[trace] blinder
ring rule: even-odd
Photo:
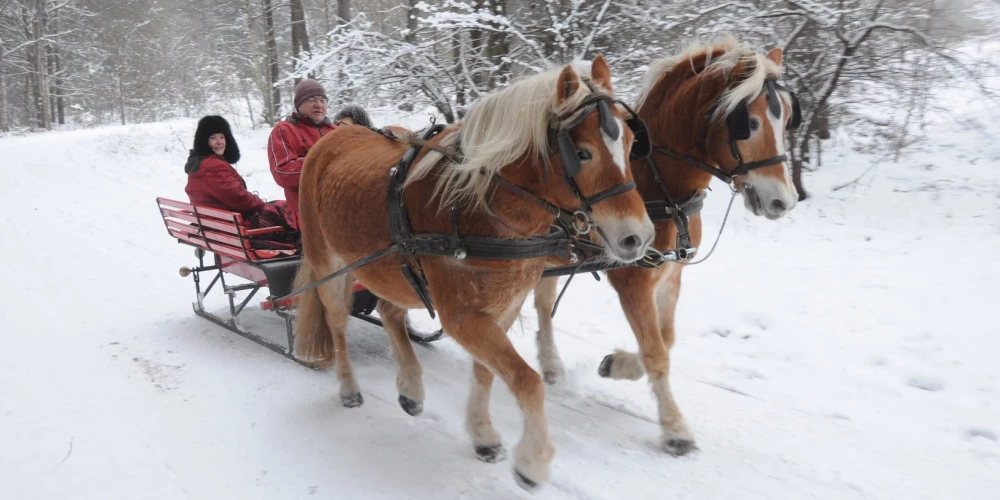
[[[801,124],[801,109],[799,101],[795,93],[772,78],[768,78],[765,83],[765,91],[767,95],[767,103],[768,109],[773,116],[782,116],[782,101],[778,93],[779,90],[790,93],[791,109],[791,117],[785,128],[787,130],[796,130]],[[729,115],[727,123],[730,140],[735,141],[740,141],[749,139],[751,135],[750,116],[748,103],[744,101]]]
[[[581,171],[581,164],[578,155],[575,143],[571,137],[568,129],[562,129],[557,134],[557,144],[558,152],[562,161],[565,172],[568,177],[576,177]]]
[[[730,141],[740,141],[749,139],[751,135],[750,116],[748,106],[744,101],[732,111],[727,120],[728,129]]]
[[[789,90],[788,92],[790,93],[792,106],[792,115],[790,120],[787,126],[787,129],[792,130],[797,130],[801,124],[802,117],[800,103],[795,93]]]
[[[785,86],[778,83],[776,79],[770,78],[765,81],[765,86],[768,96],[768,103],[769,109],[774,116],[780,116],[781,112],[781,100],[778,94],[779,90],[790,93],[791,109],[791,116],[785,130],[795,130],[801,125],[801,109],[799,101],[795,93]]]
[[[629,112],[629,117],[624,122],[630,128],[633,134],[633,142],[629,157],[630,160],[638,160],[646,158],[650,155],[652,147],[647,128],[644,121],[624,102],[607,98],[597,100],[596,104],[599,115],[601,130],[612,140],[617,140],[620,136],[621,132],[608,103],[612,102],[622,105]],[[581,172],[581,164],[577,152],[575,143],[568,132],[589,114],[589,105],[586,104],[573,113],[580,112],[577,118],[559,128],[554,130],[555,142],[567,176],[574,177]]]
[[[626,125],[630,128],[633,134],[633,142],[629,157],[630,161],[641,160],[646,158],[651,154],[652,146],[651,141],[646,124],[633,109],[623,102],[618,101],[629,113],[629,117],[625,121]]]

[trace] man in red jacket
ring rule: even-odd
[[[335,128],[327,116],[327,96],[321,84],[311,79],[305,79],[296,86],[294,98],[295,112],[277,124],[271,132],[267,149],[271,172],[277,184],[284,188],[287,205],[292,213],[297,229],[298,221],[299,179],[305,156],[321,137]]]

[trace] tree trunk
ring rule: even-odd
[[[471,52],[471,56],[472,66],[466,69],[476,72],[472,75],[472,80],[480,93],[484,93],[489,87],[488,76],[484,72],[476,71],[481,68],[481,61],[484,56],[485,37],[483,31],[477,28],[472,28],[469,33]],[[485,4],[486,0],[475,0],[473,8],[477,13],[481,13],[486,8]]]
[[[52,121],[61,125],[65,125],[65,109],[63,84],[65,80],[63,72],[62,50],[61,52],[58,39],[55,44],[50,47],[49,53],[50,61],[49,60],[51,78],[50,85],[50,93],[52,97]],[[52,31],[56,33],[60,33],[60,20],[58,16],[58,11],[54,11],[52,21]]]
[[[265,23],[265,33],[267,52],[267,58],[269,70],[269,85],[271,100],[269,113],[272,118],[272,123],[274,123],[280,114],[280,108],[281,94],[280,89],[276,84],[279,77],[279,63],[277,58],[276,37],[274,27],[272,0],[263,0],[264,15]]]
[[[254,20],[256,16],[251,0],[244,0],[244,7],[247,19],[247,34],[252,51],[248,57],[254,70],[253,72],[254,82],[261,97],[263,104],[263,118],[271,127],[276,123],[276,117],[272,114],[271,95],[267,83],[269,79],[267,75],[268,70],[259,52],[259,44],[256,38],[256,28]]]
[[[452,42],[453,73],[456,83],[456,103],[458,110],[459,118],[464,117],[464,109],[466,105],[466,85],[461,62],[461,32],[456,32],[451,36]]]
[[[489,57],[493,67],[497,68],[493,73],[494,77],[490,79],[489,86],[490,89],[496,88],[501,79],[510,76],[510,64],[504,60],[509,54],[509,45],[506,32],[499,29],[501,27],[496,23],[490,23],[497,29],[490,33],[487,47],[489,52]],[[492,0],[491,5],[493,15],[500,17],[506,15],[507,9],[507,0]]]
[[[3,58],[4,50],[3,46],[0,44],[0,132],[6,132],[10,130],[9,117],[9,111],[8,86]]]
[[[324,17],[325,21],[324,27],[325,29],[324,33],[329,34],[332,28],[330,15],[329,8],[329,0],[323,0]]]
[[[417,18],[419,12],[416,7],[420,0],[409,0],[409,7],[407,11],[407,21],[406,19],[407,32],[405,37],[405,41],[412,44],[416,42]]]
[[[124,103],[125,103],[124,90],[123,79],[120,75],[117,79],[118,95],[119,112],[120,116],[121,126],[126,124],[125,108]]]
[[[34,23],[36,40],[35,47],[35,57],[34,64],[35,80],[38,109],[38,127],[51,130],[51,106],[48,86],[46,52],[47,52],[47,45],[44,40],[42,30],[42,21],[37,19]]]
[[[56,69],[57,75],[56,82],[58,93],[56,101],[57,109],[57,117],[59,125],[66,125],[65,87],[64,86],[65,78],[63,74],[64,69],[61,51],[56,50]]]
[[[49,77],[48,86],[50,109],[50,123],[58,123],[58,118],[57,114],[58,108],[57,102],[59,94],[59,91],[57,87],[58,73],[56,61],[57,55],[57,47],[50,45],[47,51],[47,70]]]
[[[338,15],[338,25],[345,24],[351,20],[350,7],[350,0],[338,0],[337,17]],[[411,1],[411,5],[415,2]]]
[[[804,187],[802,179],[803,169],[804,163],[808,161],[809,155],[809,145],[808,138],[810,137],[808,133],[804,134],[804,139],[801,140],[801,145],[799,145],[799,138],[795,133],[791,133],[789,138],[790,144],[792,176],[793,184],[798,194],[798,200],[802,201],[808,198],[808,194]]]
[[[292,39],[292,56],[297,65],[303,54],[309,52],[310,48],[307,28],[302,0],[290,0],[291,35]],[[302,80],[297,76],[294,80],[296,85]],[[312,78],[311,73],[308,77]]]

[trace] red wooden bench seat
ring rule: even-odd
[[[169,233],[180,241],[232,259],[253,262],[296,256],[298,251],[292,250],[256,249],[251,246],[251,237],[269,233],[281,231],[281,227],[271,227],[256,229],[248,229],[241,214],[208,207],[195,206],[187,203],[158,196],[157,203],[165,225]]]

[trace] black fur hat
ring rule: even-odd
[[[333,121],[336,122],[344,118],[350,118],[356,125],[360,125],[365,127],[372,128],[373,126],[367,112],[359,106],[355,105],[346,105],[334,116]]]
[[[210,136],[217,133],[221,133],[225,134],[226,146],[223,156],[226,161],[231,164],[238,162],[240,158],[240,152],[237,144],[234,138],[229,124],[223,117],[216,115],[210,115],[202,118],[198,124],[194,139],[193,153],[202,156],[209,156],[214,154],[208,143]]]

